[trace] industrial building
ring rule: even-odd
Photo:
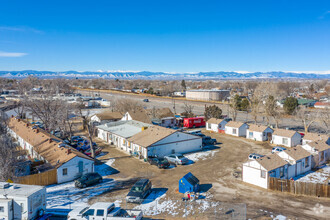
[[[230,91],[228,90],[189,90],[191,91],[186,91],[186,98],[191,100],[195,100],[212,101],[220,101],[224,100],[230,96]]]

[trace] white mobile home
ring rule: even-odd
[[[246,130],[248,129],[248,125],[244,123],[232,121],[229,121],[225,126],[225,133],[231,135],[241,137],[245,137],[246,135]]]
[[[323,141],[319,141],[321,142],[310,142],[306,144],[302,145],[302,149],[303,148],[309,152],[312,156],[312,160],[311,165],[312,163],[312,168],[315,168],[326,163],[330,158],[330,146],[326,143]]]
[[[178,131],[171,129],[158,126],[151,126],[145,130],[135,135],[128,139],[129,145],[132,146],[132,150],[145,158],[152,156],[156,156],[161,157],[171,154],[178,153],[187,153],[202,150],[202,139],[201,137]]]
[[[228,122],[224,119],[220,119],[213,118],[209,119],[206,123],[206,130],[218,133],[218,132],[220,133],[224,133],[225,129],[225,126]]]
[[[298,145],[301,144],[302,139],[301,135],[297,132],[292,130],[280,129],[275,129],[272,135],[272,139],[271,143],[274,144],[279,145],[283,145],[287,147],[293,147]]]
[[[290,165],[288,168],[288,178],[292,178],[307,172],[311,170],[312,165],[311,164],[311,154],[300,146],[297,146],[277,153],[277,155],[281,157],[283,160],[287,161]]]
[[[3,182],[0,182],[0,219],[11,220],[21,219],[24,220],[29,220],[34,219],[43,215],[46,209],[46,188],[41,186],[36,186],[19,184],[15,184]]]
[[[244,182],[258,186],[267,189],[268,187],[268,181],[269,177],[281,178],[282,179],[287,179],[288,177],[287,175],[288,163],[276,154],[274,154],[267,156],[267,155],[258,159],[250,159],[245,163],[243,164],[242,173],[242,178]]]
[[[251,139],[257,141],[264,141],[271,140],[273,131],[274,130],[266,126],[250,124],[248,129],[247,130],[246,134],[246,138]]]
[[[110,144],[112,144],[125,151],[131,154],[133,151],[130,144],[127,141],[127,139],[141,132],[150,126],[153,126],[150,124],[144,123],[139,121],[131,120],[127,120],[129,121],[122,120],[124,121],[120,121],[108,123],[103,125],[97,126],[97,134],[99,138]]]
[[[123,116],[123,113],[119,112],[115,112],[105,111],[104,112],[96,114],[91,117],[91,122],[95,124],[96,125],[104,124],[107,123],[121,120]]]

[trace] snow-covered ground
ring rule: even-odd
[[[102,183],[83,189],[76,188],[73,181],[66,183],[55,185],[48,186],[46,189],[47,191],[47,209],[71,209],[88,203],[88,200],[93,197],[100,195],[110,190],[115,187],[116,183],[117,182],[110,178],[104,178]],[[95,171],[102,175],[104,177],[113,174],[116,170],[111,167],[115,160],[110,158],[106,163],[99,165],[95,165]]]
[[[198,161],[199,160],[204,160],[210,157],[212,157],[219,151],[217,150],[206,150],[208,151],[203,151],[187,154],[184,156],[186,157],[190,160],[194,162]]]
[[[330,177],[330,166],[326,165],[320,169],[314,172],[315,171],[310,171],[302,175],[300,175],[294,178],[294,180],[304,182],[321,183],[326,183],[327,181]]]

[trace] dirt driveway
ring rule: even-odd
[[[149,178],[155,188],[167,188],[166,197],[175,200],[182,200],[182,194],[177,193],[179,179],[188,172],[192,172],[200,180],[201,184],[212,184],[208,191],[212,196],[212,200],[217,201],[231,203],[242,203],[246,204],[246,217],[252,219],[269,219],[270,213],[275,216],[280,214],[292,219],[325,219],[330,216],[330,199],[301,196],[274,192],[265,190],[242,182],[241,177],[242,163],[246,161],[249,154],[253,152],[264,154],[269,153],[272,147],[265,143],[261,143],[231,136],[223,134],[208,133],[204,130],[201,131],[216,139],[219,143],[212,153],[190,165],[181,166],[171,169],[163,170],[132,157],[112,146],[105,144],[99,140],[96,140],[104,149],[107,154],[99,158],[102,161],[106,161],[111,158],[116,161],[111,165],[120,172],[110,176],[117,180],[127,180],[144,177]],[[99,201],[113,201],[114,198],[124,198],[130,187],[125,187],[103,195],[95,199]],[[213,219],[211,215],[208,219]],[[322,209],[318,210],[319,206]]]

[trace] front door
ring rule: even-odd
[[[302,171],[302,164],[300,160],[296,165],[297,167],[297,174],[295,175],[300,175]]]
[[[78,169],[80,174],[84,173],[83,172],[83,161],[79,161],[78,164]]]
[[[268,132],[270,133],[267,133],[267,140],[270,141],[272,140],[272,133]]]

